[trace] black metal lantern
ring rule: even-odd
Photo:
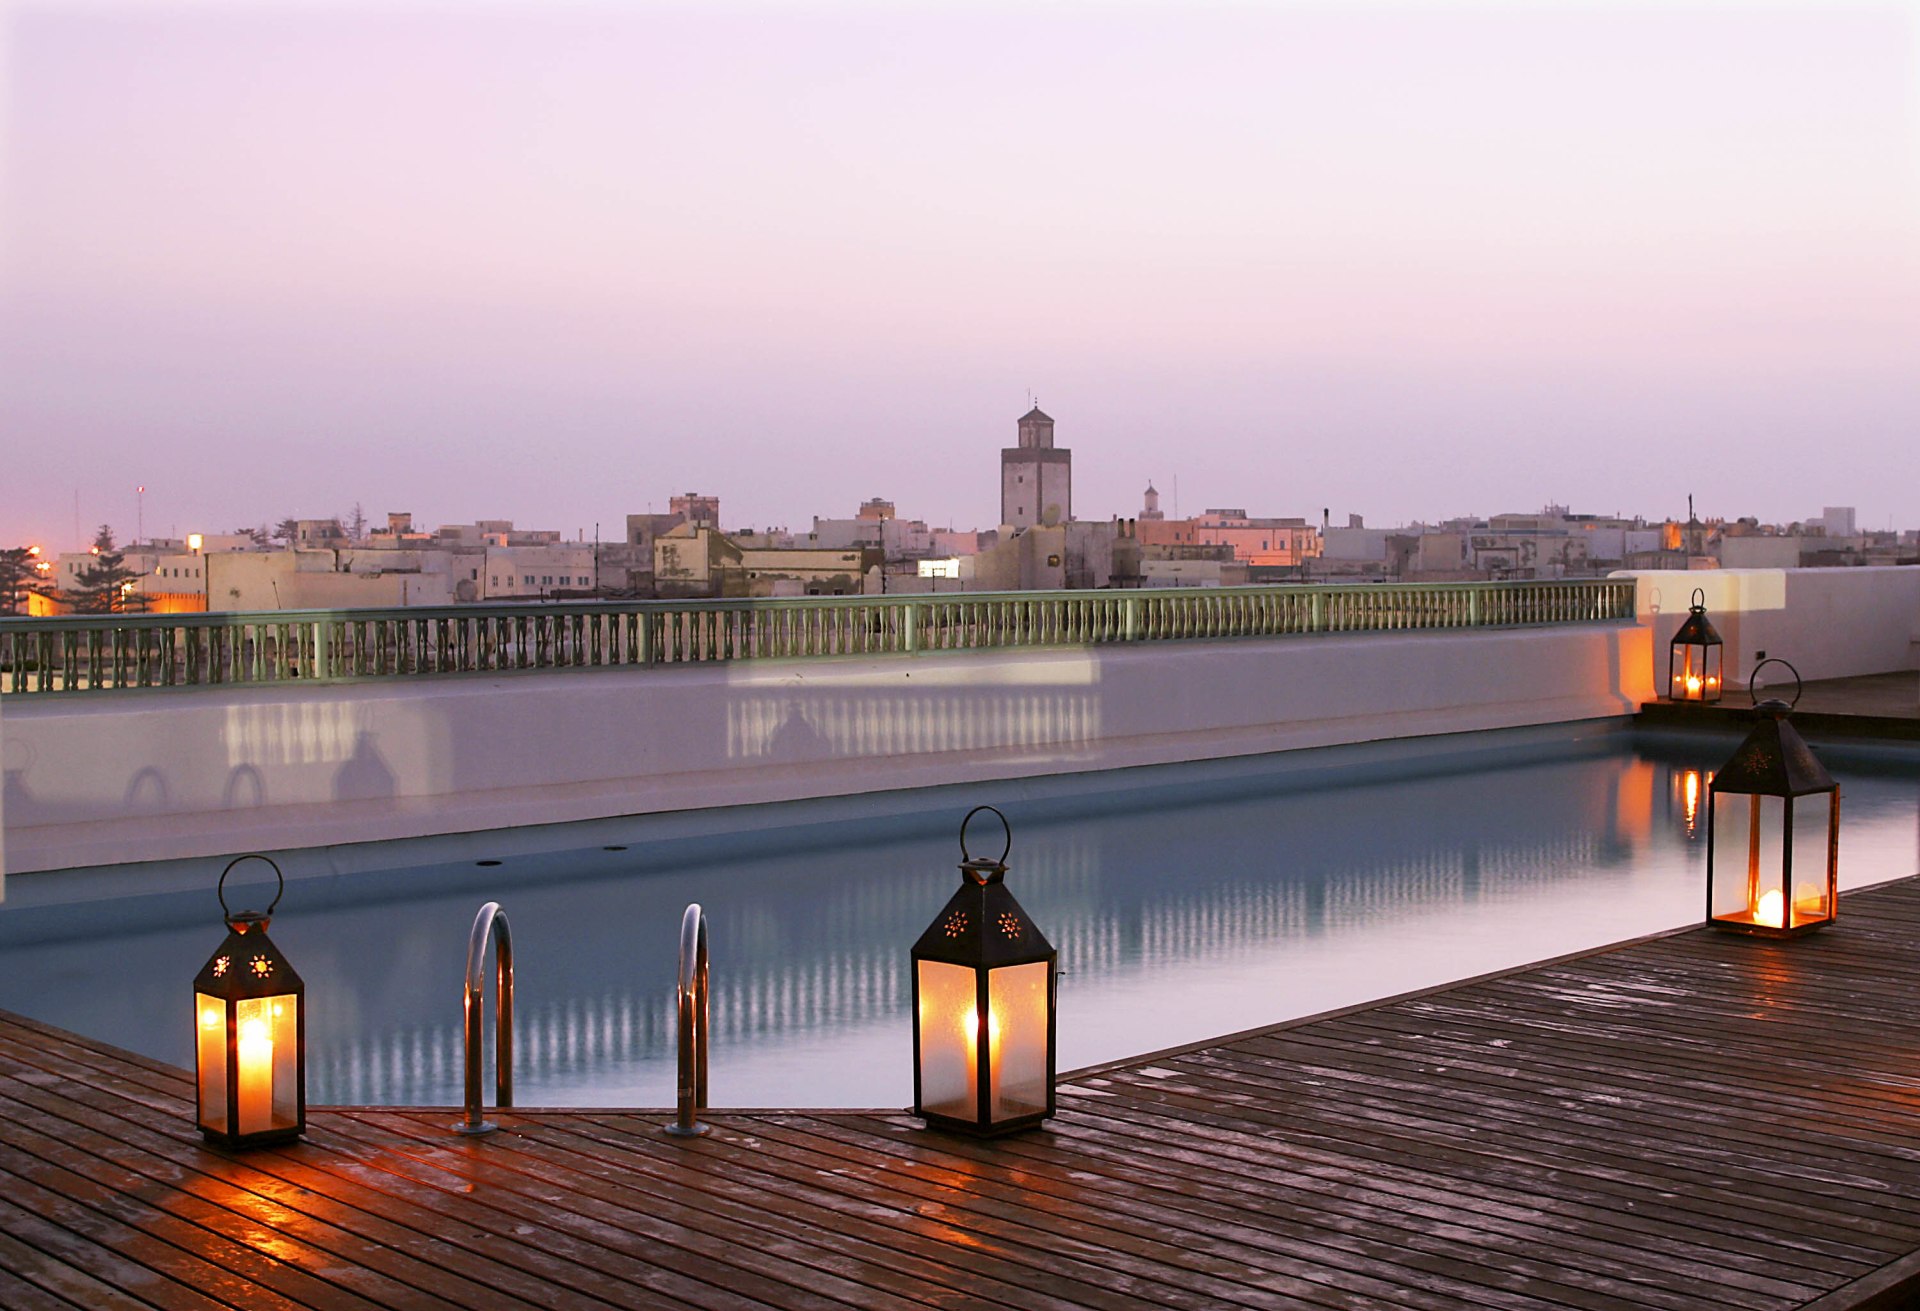
[[[1667,696],[1676,701],[1715,702],[1720,701],[1723,690],[1723,641],[1707,617],[1704,590],[1695,588],[1687,618],[1679,628],[1670,645]]]
[[[1837,912],[1837,850],[1840,796],[1838,785],[1788,720],[1791,704],[1771,698],[1755,705],[1762,717],[1731,758],[1713,777],[1708,789],[1707,922],[1715,927],[1766,936],[1793,937],[1831,923]]]
[[[218,891],[229,934],[194,980],[198,1126],[207,1140],[233,1149],[289,1142],[304,1133],[305,985],[266,934],[269,918],[284,891],[284,878],[276,863],[261,855],[234,858],[222,872]],[[249,859],[266,861],[274,870],[278,883],[275,898],[265,912],[228,910],[223,886],[233,867]]]
[[[1003,883],[1011,837],[1004,815],[988,805],[971,810],[961,826],[962,884],[912,949],[914,1030],[914,1113],[930,1125],[984,1137],[1032,1127],[1054,1113],[1056,974],[1057,954]],[[1006,830],[1006,845],[999,859],[971,858],[964,841],[967,824],[983,810],[995,814]]]

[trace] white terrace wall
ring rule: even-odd
[[[1665,679],[1668,645],[1687,614],[1693,590],[1701,589],[1711,622],[1724,641],[1724,670],[1729,687],[1744,687],[1760,652],[1789,661],[1806,680],[1847,677],[1920,668],[1920,567],[1873,567],[1863,568],[1769,569],[1689,571],[1635,571],[1613,575],[1636,579],[1636,609],[1642,623],[1651,625],[1654,685]],[[1769,685],[1791,676],[1773,665],[1761,677]]]
[[[0,722],[6,867],[19,872],[346,843],[1248,754],[1301,747],[1626,715],[1652,695],[1650,630],[1627,623],[1520,629],[1159,643],[1048,650],[672,666],[311,686],[283,685],[8,698]]]

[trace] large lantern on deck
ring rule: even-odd
[[[1768,936],[1791,937],[1830,924],[1837,912],[1838,785],[1788,720],[1790,704],[1770,698],[1754,707],[1763,716],[1727,763],[1714,775],[1708,789],[1707,920],[1714,927]]]
[[[198,975],[194,984],[198,1125],[206,1140],[231,1148],[247,1148],[294,1140],[304,1132],[305,1015],[303,982],[266,934],[270,916],[285,888],[279,866],[264,856],[241,856],[230,862],[220,877],[219,895],[229,934]],[[265,912],[228,910],[223,886],[233,867],[251,858],[267,862],[278,880],[275,898]]]
[[[1703,589],[1695,589],[1687,618],[1679,628],[1670,645],[1667,696],[1676,701],[1718,702],[1724,689],[1723,668],[1723,641],[1707,617]]]
[[[982,806],[969,813],[962,825],[962,884],[912,949],[914,1029],[914,1112],[931,1126],[982,1136],[998,1135],[1034,1126],[1054,1113],[1056,953],[1003,883],[1011,834],[999,860],[970,857],[965,844],[966,824],[982,811],[990,811],[1006,826],[1000,811]]]

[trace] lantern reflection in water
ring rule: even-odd
[[[1687,768],[1674,771],[1671,778],[1674,805],[1688,841],[1698,840],[1702,829],[1706,796],[1715,776],[1715,771]]]

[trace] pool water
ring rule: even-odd
[[[463,858],[291,881],[272,934],[308,984],[310,1102],[455,1105],[461,1100],[461,1001],[468,925],[482,900],[500,900],[511,920],[517,968],[516,1089],[519,1104],[665,1106],[673,1102],[675,952],[682,908],[702,902],[712,935],[712,1100],[716,1106],[904,1106],[911,1098],[908,948],[957,885],[958,820],[973,803],[999,804],[1014,824],[1008,884],[1060,951],[1059,1061],[1062,1071],[1464,978],[1698,921],[1704,904],[1704,773],[1729,755],[1734,740],[1575,726],[1355,747],[760,809],[751,826],[716,820],[702,836],[647,818],[546,831],[543,851],[508,850],[494,866]],[[0,912],[0,1006],[183,1066],[191,1063],[190,980],[223,935],[211,889],[217,861],[200,889],[94,903],[78,916],[37,907],[31,882],[63,875],[18,875]],[[1920,872],[1920,754],[1868,747],[1820,752],[1842,784],[1841,882],[1850,888]]]

